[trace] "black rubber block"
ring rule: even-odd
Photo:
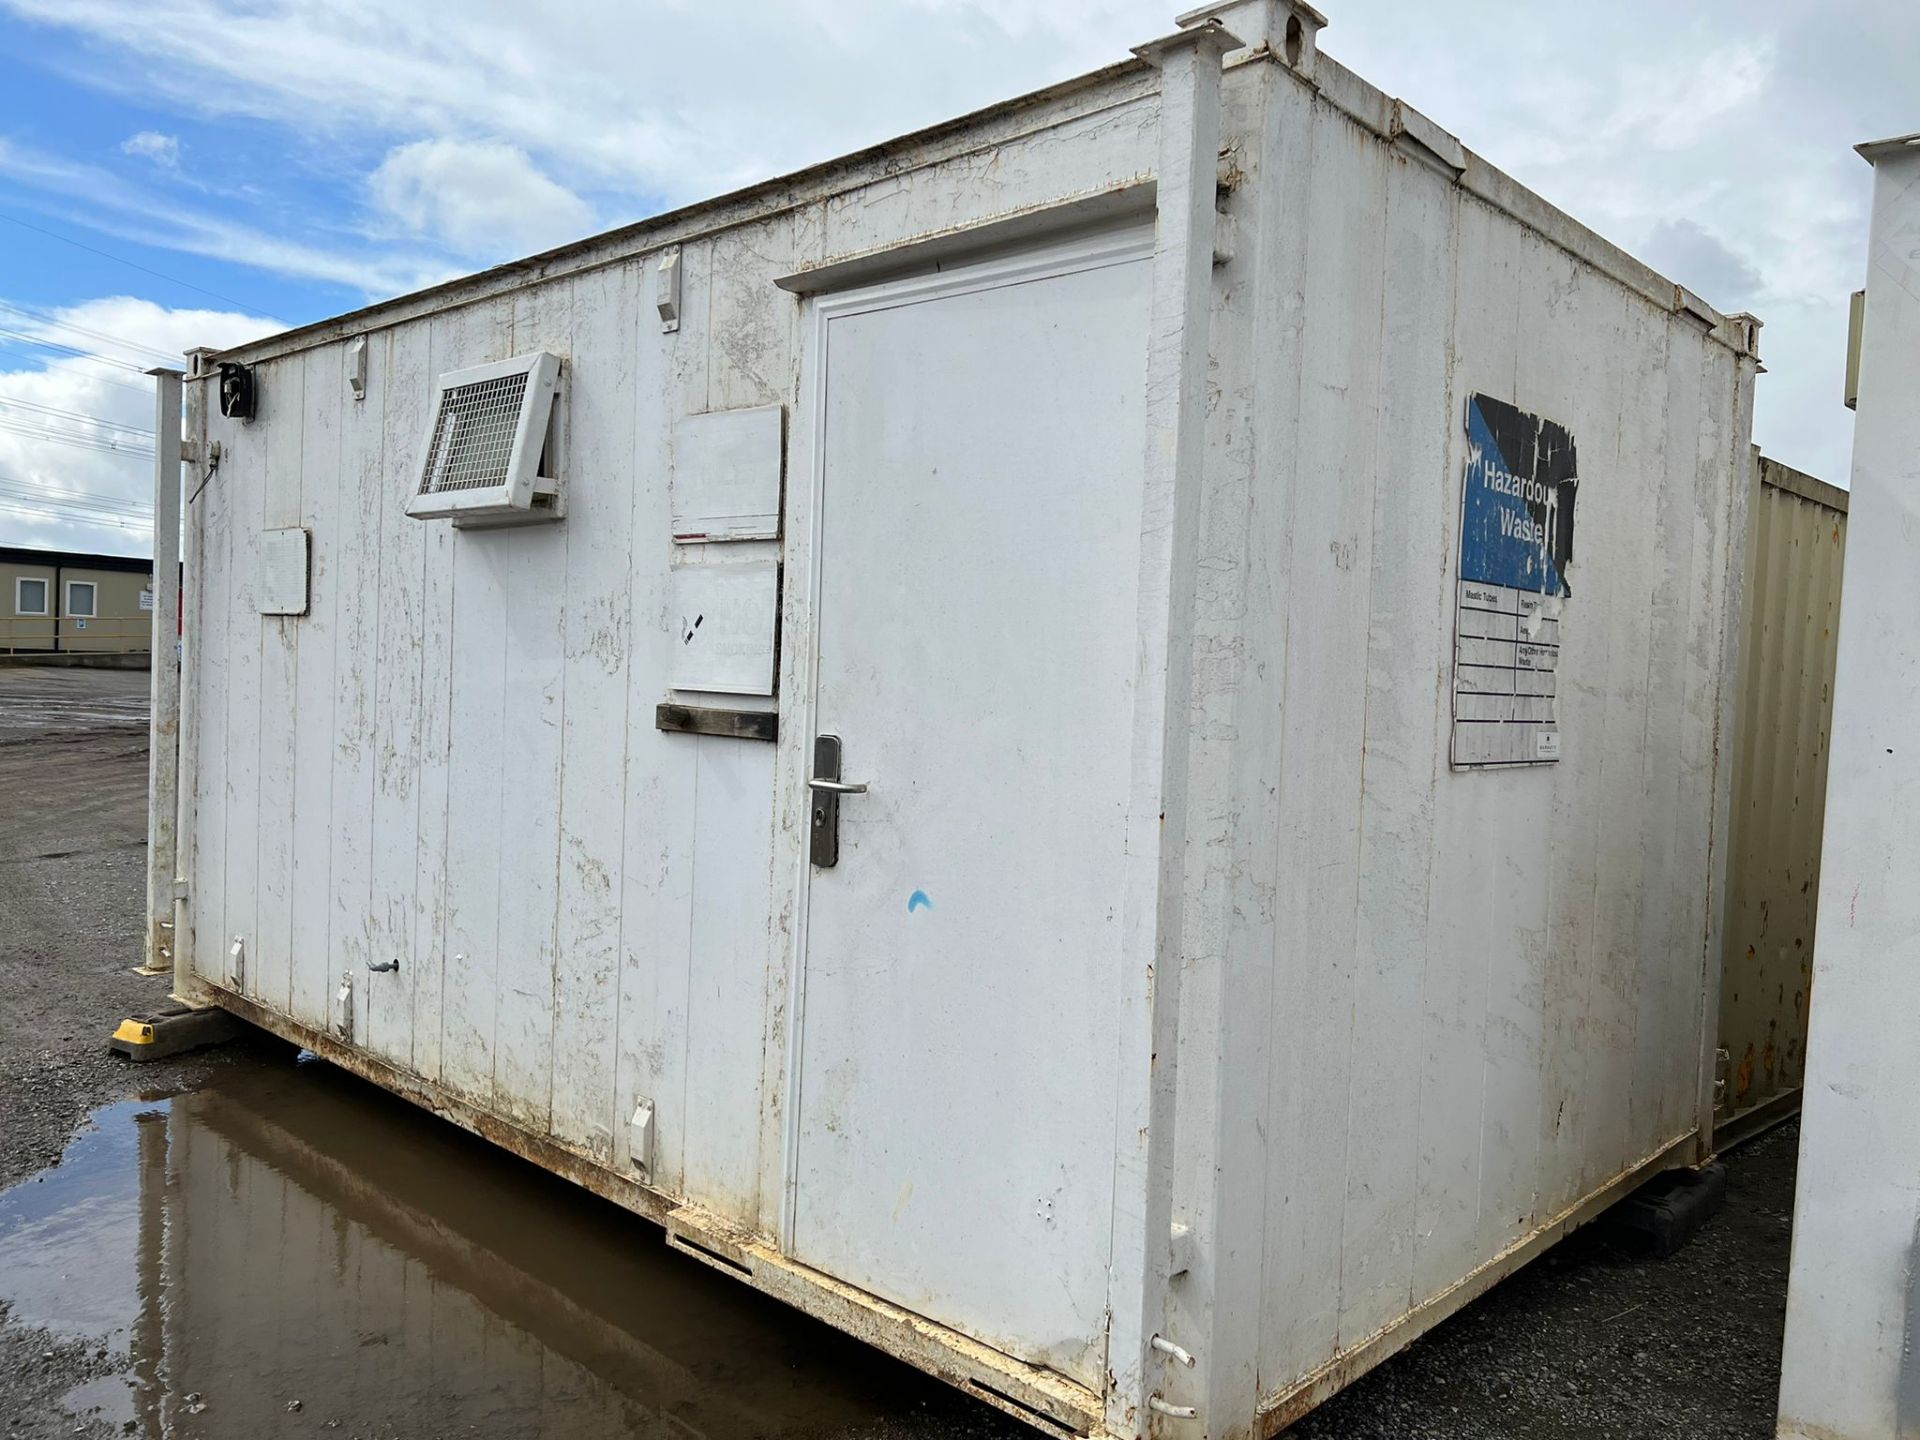
[[[1608,1211],[1600,1222],[1601,1229],[1620,1247],[1661,1259],[1678,1252],[1723,1205],[1727,1191],[1727,1172],[1724,1163],[1715,1160],[1697,1169],[1679,1169],[1661,1174]]]

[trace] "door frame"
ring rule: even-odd
[[[1034,241],[1010,253],[951,263],[954,268],[808,297],[803,313],[804,340],[793,452],[803,463],[804,483],[789,486],[786,615],[780,682],[784,699],[776,766],[777,805],[791,872],[790,902],[783,907],[788,933],[783,1036],[777,999],[770,1006],[769,1063],[779,1053],[778,1093],[781,1101],[775,1145],[764,1152],[780,1155],[778,1206],[771,1214],[763,1196],[762,1217],[770,1221],[782,1254],[792,1257],[797,1208],[809,902],[813,869],[809,855],[811,753],[816,725],[825,458],[822,432],[827,400],[827,329],[834,318],[891,309],[1154,258],[1156,241],[1150,216],[1137,222],[1073,238]]]

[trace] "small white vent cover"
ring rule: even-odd
[[[557,478],[540,474],[542,455],[557,461],[550,443],[561,371],[560,358],[541,352],[440,375],[435,405],[422,447],[420,470],[406,513],[416,518],[451,518],[457,524],[503,524],[557,517]]]

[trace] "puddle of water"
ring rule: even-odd
[[[657,1229],[325,1065],[264,1060],[223,1066],[204,1090],[105,1107],[69,1146],[62,1163],[0,1195],[0,1293],[16,1325],[38,1327],[106,1352],[108,1373],[69,1392],[65,1409],[140,1436],[255,1437],[264,1435],[777,1437],[896,1433],[886,1418],[912,1411],[943,1433],[1008,1433],[972,1404],[864,1347],[667,1250]]]

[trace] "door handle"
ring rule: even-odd
[[[810,791],[810,857],[813,865],[821,869],[837,866],[840,798],[844,795],[865,793],[869,786],[864,782],[847,782],[842,780],[842,742],[837,735],[821,734],[815,739],[812,776],[806,781]]]

